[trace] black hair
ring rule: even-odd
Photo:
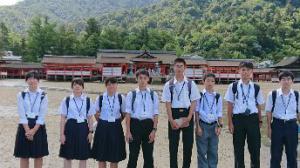
[[[107,78],[105,81],[105,85],[106,87],[109,83],[112,84],[116,84],[117,83],[117,79],[114,77],[109,77],[111,78]]]
[[[255,68],[254,67],[253,63],[249,61],[242,61],[241,63],[240,61],[239,68],[243,68],[243,67],[251,69]]]
[[[186,61],[182,58],[176,58],[174,61],[174,65],[177,63],[183,63],[185,67],[186,65]]]
[[[279,80],[280,80],[285,77],[291,77],[292,80],[294,80],[294,74],[292,72],[288,71],[282,71],[279,75]]]
[[[140,77],[138,76],[140,75],[144,75],[150,78],[150,75],[148,71],[144,69],[141,69],[137,71],[136,74],[136,78]]]
[[[38,80],[39,82],[40,78],[39,73],[35,71],[28,71],[30,72],[26,73],[25,77],[25,81],[26,81],[30,78],[33,78]]]
[[[73,78],[71,84],[72,89],[75,83],[76,84],[77,84],[83,87],[84,89],[84,82],[82,78]]]
[[[213,77],[212,78],[216,79],[216,75],[213,73],[206,73],[203,78],[203,82],[204,81],[209,77]]]

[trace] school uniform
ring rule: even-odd
[[[200,94],[198,88],[194,82],[195,81],[189,81],[185,76],[183,81],[177,81],[175,77],[166,83],[163,89],[162,98],[162,102],[171,102],[172,113],[173,119],[178,119],[182,117],[188,117],[189,113],[190,106],[192,101],[198,100],[200,98]],[[178,166],[177,157],[179,141],[180,136],[180,132],[182,132],[183,150],[183,167],[186,168],[190,167],[191,158],[193,145],[193,133],[194,121],[193,117],[190,122],[188,127],[177,129],[179,130],[173,130],[169,122],[168,127],[169,146],[170,160],[170,168],[177,168]],[[172,90],[170,86],[173,86]]]
[[[297,154],[298,136],[297,113],[297,108],[296,99],[295,95],[294,90],[291,89],[288,95],[284,95],[281,89],[277,89],[276,92],[277,95],[274,103],[272,97],[272,92],[269,93],[266,104],[266,109],[265,107],[267,113],[272,113],[273,119],[271,126],[272,131],[271,134],[271,155],[270,168],[280,168],[283,149],[283,145],[286,151],[287,161],[287,168],[297,168]],[[300,111],[300,107],[298,104],[298,111]]]
[[[19,117],[19,123],[17,131],[14,152],[14,156],[20,158],[38,158],[49,155],[47,137],[45,122],[45,117],[48,107],[48,99],[44,91],[39,88],[36,91],[32,92],[27,89],[25,91],[18,93],[17,98],[18,109]],[[33,141],[28,140],[25,135],[25,130],[22,124],[27,124],[31,130],[37,124],[41,125],[33,137]]]
[[[98,96],[95,103],[95,107],[96,111],[100,111],[100,115],[97,126],[95,134],[94,139],[92,150],[92,157],[98,161],[106,161],[115,163],[123,160],[126,158],[125,139],[123,130],[121,122],[122,122],[122,116],[121,112],[125,112],[125,99],[123,95],[121,95],[121,100],[119,100],[118,93],[116,93],[112,96],[108,96],[107,92],[104,92],[102,96]],[[99,108],[101,103],[101,109]]]
[[[154,168],[154,163],[153,154],[154,142],[149,143],[149,136],[153,129],[154,124],[153,120],[155,116],[159,114],[159,101],[158,96],[156,92],[152,91],[148,88],[142,91],[137,88],[133,91],[127,94],[126,101],[126,113],[129,113],[131,117],[130,124],[130,128],[133,140],[129,144],[129,160],[126,168],[137,168],[137,161],[141,145],[142,147],[143,154],[144,160],[144,168]],[[135,97],[135,98],[133,102],[133,100],[134,96]]]
[[[264,102],[261,90],[259,89],[256,94],[255,86],[260,87],[251,81],[247,85],[242,82],[242,80],[238,80],[236,87],[236,93],[233,93],[233,84],[235,83],[230,84],[228,88],[225,96],[225,100],[233,104],[233,112],[232,121],[234,126],[233,141],[235,161],[235,168],[245,168],[244,157],[244,151],[245,141],[247,137],[248,150],[250,154],[251,162],[251,168],[260,168],[260,157],[261,137],[259,124],[259,120],[257,104],[261,106]]]
[[[197,101],[196,112],[198,113],[199,117],[199,124],[202,130],[202,135],[196,137],[197,150],[198,154],[197,156],[198,162],[198,168],[217,168],[218,158],[218,145],[219,139],[215,131],[218,126],[218,119],[223,117],[222,116],[222,99],[220,95],[215,92],[211,93],[207,92],[205,88],[202,92],[202,97]]]
[[[87,160],[91,155],[91,145],[88,141],[89,128],[88,125],[88,117],[93,116],[95,113],[94,107],[92,101],[88,102],[87,96],[84,94],[76,98],[73,94],[68,97],[64,98],[59,108],[60,114],[66,117],[66,120],[64,132],[65,138],[66,136],[65,144],[61,144],[60,149],[59,156],[68,160]],[[89,109],[87,108],[89,103]]]

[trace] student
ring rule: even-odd
[[[268,96],[266,105],[268,132],[268,136],[271,140],[271,159],[270,168],[281,168],[281,162],[283,147],[285,148],[287,159],[287,168],[297,168],[297,156],[298,134],[298,130],[297,119],[300,123],[300,119],[299,110],[300,112],[299,103],[299,92],[292,89],[294,79],[294,75],[288,71],[284,71],[279,74],[279,81],[281,88],[270,92]]]
[[[80,78],[74,78],[72,81],[71,86],[74,92],[69,96],[63,99],[60,106],[61,121],[60,126],[60,141],[61,143],[59,155],[60,157],[64,158],[64,168],[72,168],[72,160],[79,160],[79,168],[86,168],[86,160],[90,157],[91,147],[90,142],[91,144],[93,133],[93,116],[95,113],[93,105],[90,98],[86,96],[83,92],[84,88],[84,81]]]
[[[244,152],[245,140],[247,139],[248,148],[250,155],[251,163],[250,168],[260,168],[260,155],[261,139],[260,128],[262,123],[261,114],[261,107],[264,102],[262,94],[259,85],[255,84],[251,81],[253,74],[253,64],[249,62],[242,61],[239,65],[239,74],[241,75],[241,79],[229,85],[226,93],[225,98],[228,104],[227,108],[228,114],[228,127],[231,134],[233,134],[233,140],[235,163],[235,168],[245,168],[244,159]]]
[[[193,144],[193,133],[194,122],[193,115],[195,111],[196,104],[196,100],[200,99],[200,94],[198,88],[194,82],[188,79],[184,76],[184,72],[186,68],[186,64],[185,60],[181,58],[174,59],[174,67],[175,77],[173,78],[165,84],[162,95],[162,101],[166,103],[166,109],[167,111],[169,124],[168,125],[169,146],[170,160],[170,168],[177,168],[178,166],[177,157],[179,141],[180,136],[180,132],[182,132],[183,150],[183,168],[189,168],[190,166]]]
[[[106,168],[106,162],[110,162],[110,168],[118,168],[118,163],[126,158],[125,140],[122,125],[121,123],[123,118],[123,112],[125,112],[125,99],[123,95],[117,93],[117,78],[108,78],[105,82],[106,90],[103,94],[97,97],[95,104],[95,108],[97,112],[95,116],[98,122],[95,134],[94,139],[92,150],[92,157],[98,161],[98,168]]]
[[[142,146],[143,155],[144,159],[144,168],[154,168],[154,164],[153,153],[154,143],[156,135],[158,119],[159,109],[159,101],[157,93],[152,90],[148,87],[149,77],[149,72],[145,70],[139,70],[136,74],[137,79],[138,83],[138,88],[128,93],[126,99],[126,140],[129,144],[129,160],[126,168],[136,168],[140,147]]]
[[[196,140],[198,156],[198,168],[217,168],[218,158],[218,148],[219,136],[221,132],[221,129],[223,125],[222,118],[222,99],[219,93],[214,91],[215,80],[216,76],[212,73],[208,73],[203,77],[205,89],[201,93],[201,98],[197,102],[195,118],[196,120]]]
[[[34,168],[41,168],[43,164],[43,157],[49,155],[47,137],[45,122],[45,117],[48,107],[48,99],[45,92],[39,88],[39,73],[31,71],[26,74],[25,79],[26,83],[28,84],[28,88],[21,92],[17,94],[17,99],[19,118],[19,123],[16,138],[14,152],[14,156],[20,159],[20,168],[29,168],[29,158],[34,158]]]

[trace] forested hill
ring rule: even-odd
[[[0,7],[0,22],[5,22],[13,30],[19,32],[23,32],[27,30],[29,26],[32,19],[37,16],[47,16],[51,22],[52,21],[56,22],[59,24],[72,24],[81,29],[87,19],[93,17],[97,17],[109,12],[138,8],[152,4],[160,0],[25,0],[20,2],[13,6],[4,6]]]
[[[166,30],[174,33],[176,41],[184,53],[197,53],[202,56],[207,57],[247,58],[270,59],[278,60],[285,56],[300,56],[300,0],[166,0],[158,4],[140,9],[104,15],[99,21],[104,25],[112,25],[125,28],[133,31],[141,27],[145,27],[152,29]]]
[[[23,50],[16,53],[25,53],[30,60],[38,60],[34,57],[41,57],[46,53],[63,54],[95,55],[98,48],[113,49],[132,49],[137,50],[141,49],[156,50],[175,50],[180,55],[193,53],[208,58],[253,58],[259,60],[279,60],[286,56],[300,56],[300,0],[294,0],[112,0],[27,0],[17,6],[1,8],[0,13],[6,13],[1,9],[16,11],[22,13],[13,17],[13,21],[0,17],[0,21],[7,25],[14,24],[23,26],[24,18],[30,18],[31,14],[27,15],[21,12],[25,5],[30,2],[33,7],[43,3],[45,9],[36,6],[36,10],[44,13],[51,20],[29,22],[30,30],[26,31],[27,36],[21,36],[11,33],[6,33],[8,37],[2,48],[14,50],[21,46]],[[53,19],[56,13],[52,11],[60,12],[58,19]],[[80,17],[91,17],[95,18],[88,21]],[[1,25],[2,33],[6,32],[5,25]],[[59,27],[60,23],[65,23],[66,27]],[[35,10],[27,10],[31,13],[35,13]],[[57,7],[49,8],[50,4]],[[72,28],[69,24],[77,25]],[[10,31],[15,30],[7,26]],[[96,3],[105,5],[95,5]],[[56,6],[65,6],[60,8]]]

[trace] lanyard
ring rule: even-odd
[[[37,92],[33,103],[32,104],[30,93],[28,93],[29,100],[31,108],[31,112],[33,112],[33,109],[36,102],[38,96],[38,92]]]
[[[79,108],[76,101],[75,102],[75,98],[73,98],[73,100],[76,106],[77,111],[80,117],[81,113],[81,112],[83,105],[83,99],[81,102],[81,107]]]
[[[204,97],[207,105],[208,107],[209,112],[212,114],[213,112],[213,107],[215,103],[215,96],[213,96],[213,100],[211,104],[212,105],[210,105],[205,93],[204,92]]]
[[[146,112],[145,101],[146,103],[146,96],[147,92],[144,94],[141,92],[142,97],[143,107],[144,112]]]
[[[177,94],[177,100],[179,101],[180,100],[180,96],[184,87],[185,83],[185,80],[181,88],[179,94],[176,88],[175,86],[175,91]]]
[[[289,106],[291,98],[291,94],[289,94],[288,102],[286,103],[284,100],[283,95],[281,95],[281,99],[284,107],[285,109],[285,114],[286,114],[288,106]]]
[[[242,83],[240,86],[241,86],[243,100],[243,104],[245,104],[245,101],[247,106],[248,106],[248,101],[250,94],[250,83],[249,85],[247,95],[245,95]]]
[[[114,94],[112,106],[110,102],[109,96],[107,96],[107,100],[108,100],[111,113],[111,116],[113,116],[113,112],[115,103],[115,96]]]

